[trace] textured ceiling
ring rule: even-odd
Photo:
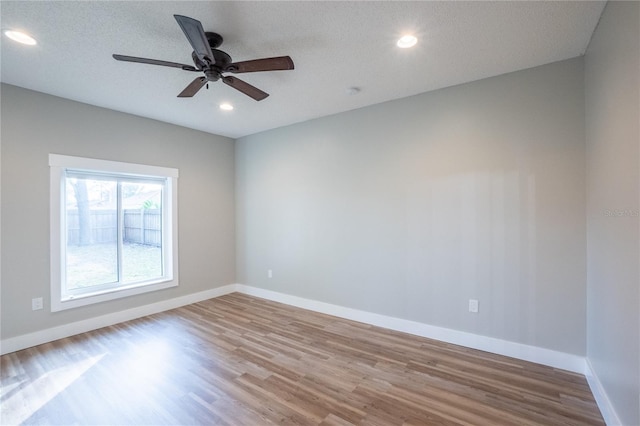
[[[19,45],[1,36],[1,82],[87,103],[221,135],[236,137],[444,87],[583,55],[605,2],[578,1],[508,2],[427,2],[365,1],[347,2],[247,1],[221,2],[151,1],[137,2],[0,1],[1,29],[24,29],[39,41],[33,48]],[[191,48],[172,15],[181,14],[201,20],[205,30],[218,32],[226,39],[221,47],[237,61],[290,54],[295,63],[296,70],[238,75],[243,79],[272,95],[259,103],[217,81],[191,99],[175,97],[197,75],[180,69],[114,61],[113,53],[191,64]],[[418,46],[407,50],[397,49],[394,41],[407,31],[418,35]],[[217,106],[224,101],[234,104],[235,111],[223,112]],[[350,86],[362,89],[355,95],[346,94]]]

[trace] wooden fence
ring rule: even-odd
[[[156,246],[161,246],[162,240],[161,209],[124,209],[124,221],[123,238],[125,243],[132,243]],[[108,243],[115,242],[117,238],[117,212],[113,210],[91,210],[89,219],[90,237],[91,244]],[[78,245],[80,240],[79,217],[77,210],[67,211],[67,245]]]

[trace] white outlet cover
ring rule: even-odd
[[[43,309],[43,298],[33,298],[32,301],[32,310],[39,310]]]
[[[469,299],[469,312],[476,313],[478,313],[479,309],[479,304],[478,300],[473,299]]]

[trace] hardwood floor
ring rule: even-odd
[[[325,425],[604,425],[584,376],[573,373],[328,316],[236,293],[1,356],[1,424],[206,424],[253,425],[274,424]]]

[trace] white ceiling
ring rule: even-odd
[[[33,48],[19,45],[1,36],[1,82],[57,96],[235,138],[273,128],[470,81],[583,55],[606,2],[597,1],[445,2],[356,1],[352,2],[198,1],[0,1],[1,29],[23,29],[39,41]],[[237,61],[290,54],[295,63],[295,70],[236,75],[272,95],[259,103],[218,81],[192,98],[175,97],[197,74],[173,68],[115,61],[112,53],[191,64],[191,48],[172,15],[181,14],[200,20],[205,30],[218,32],[226,39],[221,47]],[[419,37],[418,45],[406,51],[395,47],[395,40],[408,31]],[[232,102],[236,109],[228,113],[217,108],[222,101]],[[346,94],[350,86],[362,89],[357,95]]]

